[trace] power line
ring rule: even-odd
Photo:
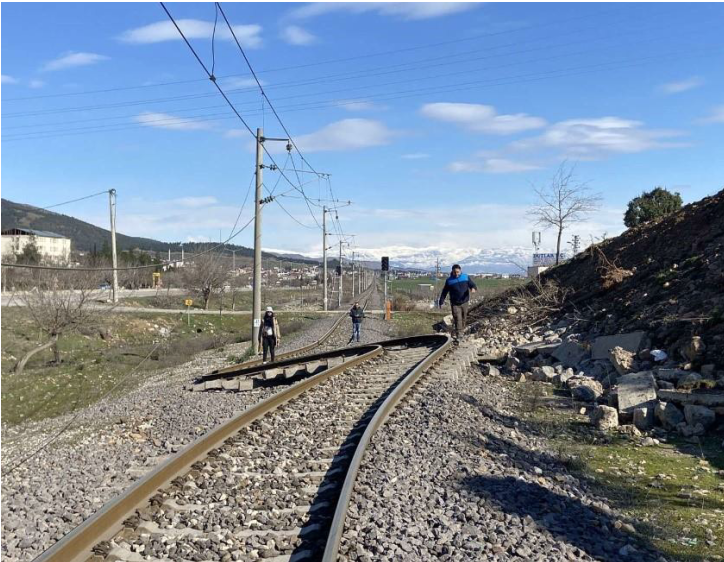
[[[38,209],[48,210],[57,207],[77,202],[96,197],[101,195],[108,194],[108,189],[100,192],[71,200],[45,207],[41,207]]]

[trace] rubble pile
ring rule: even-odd
[[[724,190],[660,220],[627,230],[622,235],[591,247],[568,262],[546,272],[537,282],[471,309],[472,331],[484,346],[479,360],[497,365],[502,372],[517,379],[549,383],[569,392],[573,398],[587,404],[592,423],[601,429],[617,429],[634,434],[657,427],[694,439],[707,433],[724,430]]]

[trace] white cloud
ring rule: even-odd
[[[338,12],[345,12],[353,14],[374,13],[379,15],[397,17],[407,20],[421,20],[450,15],[478,8],[481,3],[473,2],[318,2],[304,5],[291,11],[289,15],[294,18],[303,19]]]
[[[331,123],[318,131],[297,137],[295,141],[302,152],[335,151],[348,151],[389,144],[398,133],[387,128],[385,124],[379,121],[357,118],[350,118]]]
[[[506,158],[488,158],[482,157],[478,159],[466,161],[457,161],[453,162],[448,166],[448,170],[455,173],[466,172],[480,172],[500,174],[509,173],[517,173],[536,170],[541,168],[535,165],[521,162],[517,162]]]
[[[676,94],[691,90],[700,87],[705,83],[703,79],[695,76],[681,81],[662,84],[658,89],[665,94]]]
[[[317,37],[301,27],[294,25],[287,25],[282,31],[280,35],[283,40],[292,45],[303,46],[310,45],[318,41]]]
[[[226,89],[235,89],[258,88],[256,81],[253,77],[243,77],[229,77],[218,80],[219,84]],[[262,86],[266,84],[263,80],[259,80]]]
[[[178,40],[183,40],[171,21],[160,21],[159,22],[128,30],[121,34],[119,39],[124,42],[136,44],[147,44]],[[188,39],[211,39],[214,26],[213,22],[193,19],[181,19],[176,22]],[[233,25],[234,33],[242,46],[252,48],[260,47],[262,41],[260,36],[261,26],[256,24]],[[217,25],[216,37],[225,40],[234,40],[226,25]]]
[[[36,80],[31,80],[28,84],[30,88],[34,89],[38,89],[43,87],[47,84],[44,81],[35,79]]]
[[[206,207],[218,204],[217,198],[213,196],[203,196],[199,197],[185,197],[174,199],[169,202],[178,206],[190,208]]]
[[[510,145],[514,148],[530,149],[535,148],[549,148],[562,150],[565,156],[589,159],[601,158],[614,153],[635,153],[658,148],[672,148],[683,144],[664,141],[664,139],[682,135],[680,131],[644,129],[642,122],[609,116],[610,117],[576,119],[568,120],[553,124],[540,136],[515,142]]]
[[[387,108],[385,106],[376,104],[372,102],[364,101],[341,101],[337,103],[337,106],[348,111],[353,112],[370,111],[379,110],[383,110]]]
[[[145,126],[154,127],[172,130],[201,130],[210,128],[210,123],[192,119],[170,115],[169,114],[152,112],[143,112],[134,118],[135,121]]]
[[[701,123],[724,123],[724,105],[720,105],[715,107],[711,109],[710,115],[704,118],[699,121]]]
[[[19,80],[11,76],[2,74],[4,75],[1,75],[1,83],[4,84],[18,84]]]
[[[108,59],[109,57],[95,53],[77,52],[68,52],[42,66],[42,71],[56,71],[71,68],[91,65]]]
[[[248,133],[250,132],[245,129],[231,129],[226,132],[224,136],[227,138],[236,138],[245,137],[250,134]]]
[[[402,159],[413,160],[425,159],[430,157],[430,155],[426,153],[411,153],[409,154],[405,154],[401,156]]]
[[[430,103],[423,106],[420,111],[424,116],[434,119],[454,123],[470,131],[494,134],[510,134],[543,127],[547,124],[544,119],[528,115],[523,113],[507,115],[498,114],[493,106],[479,104],[459,103]]]

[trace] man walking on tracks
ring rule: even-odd
[[[262,347],[263,351],[263,363],[267,363],[267,354],[270,353],[271,361],[274,362],[275,358],[275,347],[280,343],[281,335],[277,318],[271,306],[266,308],[265,316],[263,316],[261,326],[259,332],[259,343]]]
[[[439,306],[442,307],[448,294],[450,295],[451,306],[454,324],[453,331],[453,336],[456,341],[464,332],[466,325],[467,310],[471,292],[473,293],[477,291],[477,286],[467,275],[463,273],[460,265],[456,264],[452,267],[451,276],[447,279],[439,300]]]
[[[349,342],[350,343],[354,340],[359,343],[360,339],[360,332],[362,320],[365,318],[364,310],[360,307],[359,302],[355,302],[353,307],[350,310],[349,315],[352,319],[352,326],[353,328],[352,335]]]

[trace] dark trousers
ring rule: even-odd
[[[453,332],[455,337],[457,337],[463,334],[466,326],[467,315],[468,307],[468,302],[459,305],[451,304],[454,324],[453,328],[454,328]]]
[[[358,342],[360,341],[360,336],[361,322],[355,323],[354,321],[352,324],[353,329],[352,336],[350,340],[350,341],[355,340]]]
[[[262,340],[263,352],[263,361],[266,361],[268,352],[270,354],[272,363],[275,359],[276,336],[263,336]]]

